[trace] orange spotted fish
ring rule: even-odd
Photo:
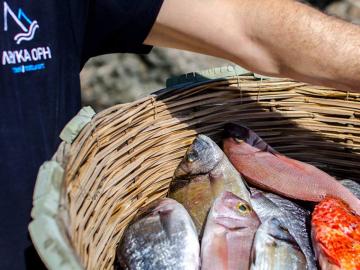
[[[312,215],[312,240],[316,255],[322,270],[328,269],[335,270],[360,270],[360,216],[359,216],[352,212],[348,205],[342,201],[333,197],[327,197],[316,206]]]

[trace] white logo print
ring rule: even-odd
[[[36,31],[39,27],[39,26],[36,20],[32,21],[29,18],[23,11],[20,7],[17,14],[17,17],[15,14],[11,9],[8,4],[4,0],[4,31],[8,31],[8,19],[10,16],[21,29],[23,31],[15,35],[14,40],[15,40],[17,44],[19,44],[23,41],[29,41],[33,39]]]
[[[10,45],[8,49],[1,51],[1,66],[4,68],[9,67],[9,70],[14,74],[21,74],[31,72],[39,71],[47,69],[47,64],[52,60],[52,53],[50,45],[45,43],[35,47],[18,48],[14,50]],[[6,1],[3,1],[4,19],[4,32],[10,33],[10,28],[12,35],[15,31],[14,41],[19,45],[24,41],[32,41],[37,31],[35,30],[39,29],[39,23],[35,20],[31,20],[24,11],[20,8],[14,12],[10,7]]]

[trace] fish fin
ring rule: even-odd
[[[254,243],[255,245],[255,239],[254,239],[251,250],[250,259],[249,257],[250,263],[248,264],[252,267],[250,267],[251,269],[256,266],[256,249]]]
[[[338,260],[334,257],[333,257],[325,246],[319,243],[319,248],[318,246],[319,251],[318,260],[321,268],[323,269],[336,270],[340,270],[340,264]]]
[[[262,151],[270,153],[274,155],[278,154],[279,153],[263,140],[259,137],[260,136],[254,135],[258,137],[255,140],[254,138],[253,147],[254,147]]]
[[[291,165],[299,168],[300,169],[307,171],[312,170],[313,166],[287,157],[281,154],[264,141],[263,139],[254,132],[250,130],[250,137],[252,137],[252,146],[262,151],[263,152],[267,152],[272,154],[279,158],[281,160]]]
[[[188,185],[191,180],[188,178],[173,178],[169,186],[168,195],[178,190],[179,189],[183,188],[184,186]]]
[[[173,233],[171,229],[173,228],[170,225],[169,221],[169,217],[172,211],[170,210],[162,210],[158,212],[160,223],[165,233],[167,238],[170,239],[172,234]]]
[[[266,142],[256,133],[250,129],[246,127],[249,131],[249,137],[247,143],[260,150],[266,152],[268,152],[275,155],[279,153],[274,149]]]
[[[322,257],[322,260],[326,260],[328,262],[326,263],[332,264],[338,266],[340,266],[338,259],[333,256],[332,255],[330,251],[324,245],[320,243],[318,243],[318,259],[320,262]]]

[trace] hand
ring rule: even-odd
[[[299,2],[288,0],[165,0],[155,24],[144,44],[164,47],[177,48],[224,58],[234,62],[252,71],[266,75],[280,77],[288,77],[309,83],[334,87],[344,90],[360,91],[360,27],[326,15]]]

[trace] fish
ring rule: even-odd
[[[168,197],[172,198],[183,204],[189,213],[193,220],[197,229],[199,235],[201,235],[206,219],[208,213],[215,199],[224,191],[230,191],[250,204],[250,195],[246,185],[243,180],[240,174],[234,167],[227,158],[224,153],[216,143],[209,137],[200,134],[195,139],[175,171],[174,175],[169,187]]]
[[[347,188],[359,199],[360,199],[360,184],[355,181],[348,179],[344,179],[346,180],[341,180],[340,183]]]
[[[343,200],[351,206],[354,211],[360,214],[360,200],[347,189],[343,186],[333,177],[322,171],[314,166],[289,158],[279,153],[271,147],[254,132],[246,127],[228,123],[225,127],[225,137],[223,141],[224,152],[235,167],[245,178],[251,184],[255,186],[289,198],[306,201],[319,202],[327,196],[331,196],[339,198]]]
[[[248,270],[250,265],[250,257],[254,236],[260,224],[260,221],[255,213],[249,203],[230,192],[225,191],[215,200],[207,219],[203,236],[201,242],[201,254],[202,270]]]
[[[311,226],[312,224],[311,234],[316,256],[322,270],[328,269],[337,270],[360,270],[360,216],[353,212],[347,204],[338,198],[331,197],[327,197],[316,205],[312,215]]]
[[[189,215],[184,207],[173,199],[168,198],[164,198],[156,201],[140,211],[130,223],[124,232],[116,251],[118,261],[122,269],[128,270],[139,269],[156,270],[160,269],[183,270],[198,270],[200,267],[200,245],[195,227]]]
[[[293,202],[274,194],[263,192],[255,188],[251,188],[251,201],[253,208],[263,224],[269,219],[276,218],[280,222],[282,227],[286,228],[295,241],[306,258],[307,265],[306,269],[313,270],[317,269],[316,263],[311,245],[310,232],[307,228],[307,224],[310,219],[310,212]]]
[[[307,265],[305,257],[298,245],[287,229],[288,228],[283,227],[280,221],[276,218],[270,218],[263,222],[259,227],[255,235],[251,256],[251,265],[250,270],[306,270]]]

